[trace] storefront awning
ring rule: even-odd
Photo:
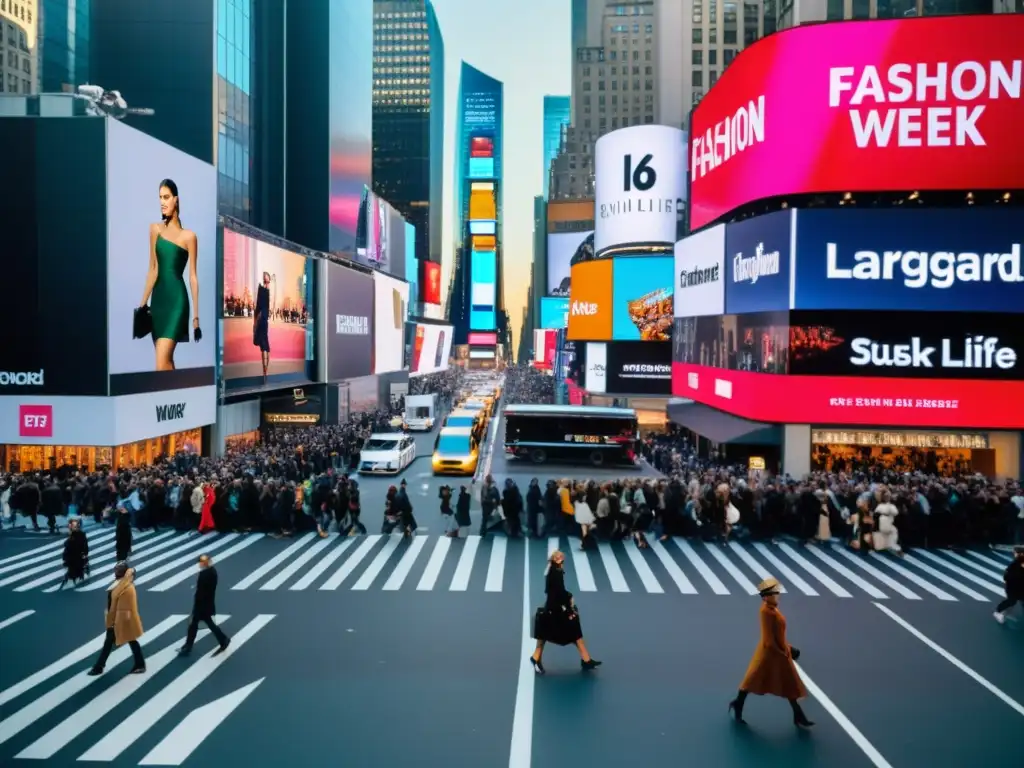
[[[674,422],[716,443],[740,443],[752,445],[780,445],[782,441],[782,430],[780,425],[758,422],[738,417],[690,400],[675,399],[669,402],[667,409],[669,418]]]

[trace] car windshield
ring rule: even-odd
[[[483,403],[470,401],[464,404],[463,408],[467,410],[482,410],[485,406]]]
[[[471,416],[449,416],[446,422],[446,426],[455,427],[473,427],[475,423],[475,417]]]
[[[398,440],[380,439],[370,439],[364,444],[363,449],[365,451],[389,451],[398,450]]]
[[[470,440],[468,436],[460,435],[442,435],[439,439],[437,447],[437,452],[441,454],[460,456],[467,456],[470,452]]]

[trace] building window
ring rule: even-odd
[[[712,86],[717,82],[718,76],[718,72],[715,70],[711,70],[709,73],[709,85]]]
[[[691,85],[695,87],[701,87],[703,84],[703,72],[700,70],[693,70],[691,74]]]
[[[729,44],[737,44],[737,31],[735,30],[725,29],[723,33],[723,43],[728,45]]]
[[[692,31],[692,43],[697,44],[702,44],[703,28],[694,28]]]
[[[583,90],[586,91],[590,91],[591,89],[591,83],[589,80],[585,80],[583,84]]]
[[[703,90],[694,90],[692,96],[692,104],[696,104],[702,99],[703,95]]]
[[[709,28],[709,44],[715,44],[718,42],[717,35],[717,28],[713,26]]]
[[[645,27],[645,33],[648,34],[652,34],[653,32],[653,25],[651,24],[646,24]]]
[[[648,76],[653,75],[653,67],[651,66],[645,66],[645,70],[644,74]]]
[[[731,64],[735,57],[737,52],[735,49],[724,49],[723,56],[724,54],[724,64],[726,67]]]
[[[691,59],[691,64],[695,66],[699,66],[703,65],[703,51],[700,49],[693,49]]]
[[[715,48],[713,48],[708,50],[708,64],[713,66],[717,64],[717,56],[718,50]]]

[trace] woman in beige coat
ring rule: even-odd
[[[129,645],[134,661],[131,674],[140,674],[146,672],[145,661],[138,639],[143,635],[143,627],[138,610],[136,589],[134,583],[135,570],[122,561],[115,565],[114,571],[115,583],[107,593],[107,609],[105,615],[106,636],[100,655],[88,675],[95,676],[102,674],[109,656],[115,646]]]

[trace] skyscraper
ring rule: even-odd
[[[41,93],[71,92],[78,85],[89,82],[90,30],[90,0],[44,0],[39,7],[37,62],[39,87]]]
[[[561,96],[545,95],[543,103],[543,197],[548,198],[550,180],[551,164],[558,153],[560,145],[563,126],[569,125],[570,119],[570,106],[571,100],[569,96]]]
[[[474,333],[470,361],[471,365],[494,365],[497,343],[508,344],[508,323],[503,307],[501,269],[502,217],[502,159],[503,83],[463,61],[460,76],[460,88],[457,112],[456,165],[456,217],[460,256],[456,265],[450,318],[455,326],[456,343],[469,343],[470,334]]]
[[[444,43],[432,3],[428,0],[374,0],[373,65],[373,191],[392,204],[417,230],[417,260],[440,263],[442,246],[443,154],[444,138]]]

